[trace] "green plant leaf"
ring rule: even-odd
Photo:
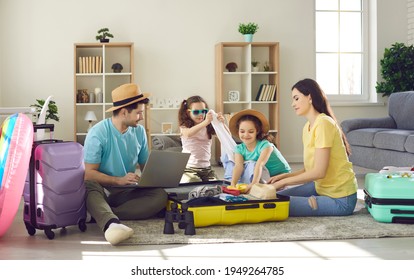
[[[255,34],[257,31],[259,27],[258,24],[249,22],[250,23],[240,23],[239,26],[238,30],[241,34],[245,35],[246,34]]]
[[[407,91],[414,90],[414,46],[412,45],[408,46],[403,43],[396,42],[389,48],[385,48],[383,57],[380,61],[381,70],[380,71],[383,81],[377,82],[376,87],[377,93],[382,93],[383,96],[388,96],[394,92]]]
[[[56,104],[56,102],[51,100],[48,105],[48,111],[47,109],[45,118],[46,120],[50,119],[54,120],[58,122],[60,119],[58,115],[58,108]],[[44,104],[45,104],[45,100],[41,99],[36,99],[37,103],[30,105],[30,107],[32,107],[36,109],[37,117],[39,117],[39,116]]]

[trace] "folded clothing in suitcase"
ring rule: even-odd
[[[254,223],[274,221],[282,221],[288,219],[289,209],[289,204],[290,200],[288,196],[277,195],[276,199],[262,200],[253,200],[232,202],[216,199],[217,200],[210,199],[210,204],[208,199],[202,200],[195,200],[191,201],[181,200],[185,197],[176,193],[181,188],[187,192],[196,187],[205,186],[227,186],[231,184],[227,181],[209,181],[211,182],[190,183],[180,184],[180,187],[175,189],[166,189],[169,194],[169,203],[167,209],[171,209],[171,204],[176,203],[179,208],[184,208],[193,213],[194,227],[202,227],[214,225],[229,225],[245,223]]]
[[[83,148],[78,142],[64,142],[60,140],[43,140],[41,141],[35,141],[33,146],[28,175],[26,181],[23,194],[24,200],[24,206],[23,217],[27,230],[30,235],[34,235],[37,229],[43,230],[49,239],[54,239],[54,234],[52,229],[74,225],[78,225],[81,231],[86,231],[86,206],[85,201],[86,191],[84,185],[84,173]]]
[[[366,174],[365,179],[365,186],[364,190],[365,196],[365,204],[367,209],[374,219],[380,222],[391,223],[414,223],[414,172],[408,172],[403,173],[399,172],[391,174],[371,173]]]

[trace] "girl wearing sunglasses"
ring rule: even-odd
[[[207,103],[201,96],[192,96],[187,99],[182,101],[178,115],[183,152],[188,152],[191,154],[182,178],[181,183],[215,180],[219,180],[216,175],[210,164],[211,156],[212,136],[215,132],[211,124],[213,117],[212,112],[209,112]],[[224,116],[219,112],[217,117],[219,121],[224,122]]]

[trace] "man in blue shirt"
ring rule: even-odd
[[[138,123],[143,117],[145,106],[148,102],[149,93],[141,93],[139,86],[135,84],[124,84],[112,91],[113,107],[105,112],[112,112],[112,117],[102,120],[90,129],[86,138],[84,148],[85,170],[85,183],[87,191],[86,205],[88,211],[103,231],[106,239],[110,244],[116,245],[134,235],[132,229],[120,223],[121,219],[132,220],[151,218],[165,207],[167,200],[167,193],[162,188],[149,188],[145,189],[135,188],[122,188],[126,185],[137,184],[140,177],[136,174],[136,169],[143,170],[149,154],[146,133],[144,127]]]

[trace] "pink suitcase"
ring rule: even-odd
[[[63,228],[73,225],[78,225],[81,231],[86,231],[86,208],[85,199],[86,191],[84,185],[84,173],[83,148],[78,142],[66,142],[51,139],[49,140],[35,141],[33,146],[28,173],[23,193],[24,201],[24,222],[29,235],[34,235],[37,229],[44,230],[45,234],[49,239],[53,239],[55,235],[52,229]],[[34,130],[47,128],[53,131],[53,125],[35,125]]]

